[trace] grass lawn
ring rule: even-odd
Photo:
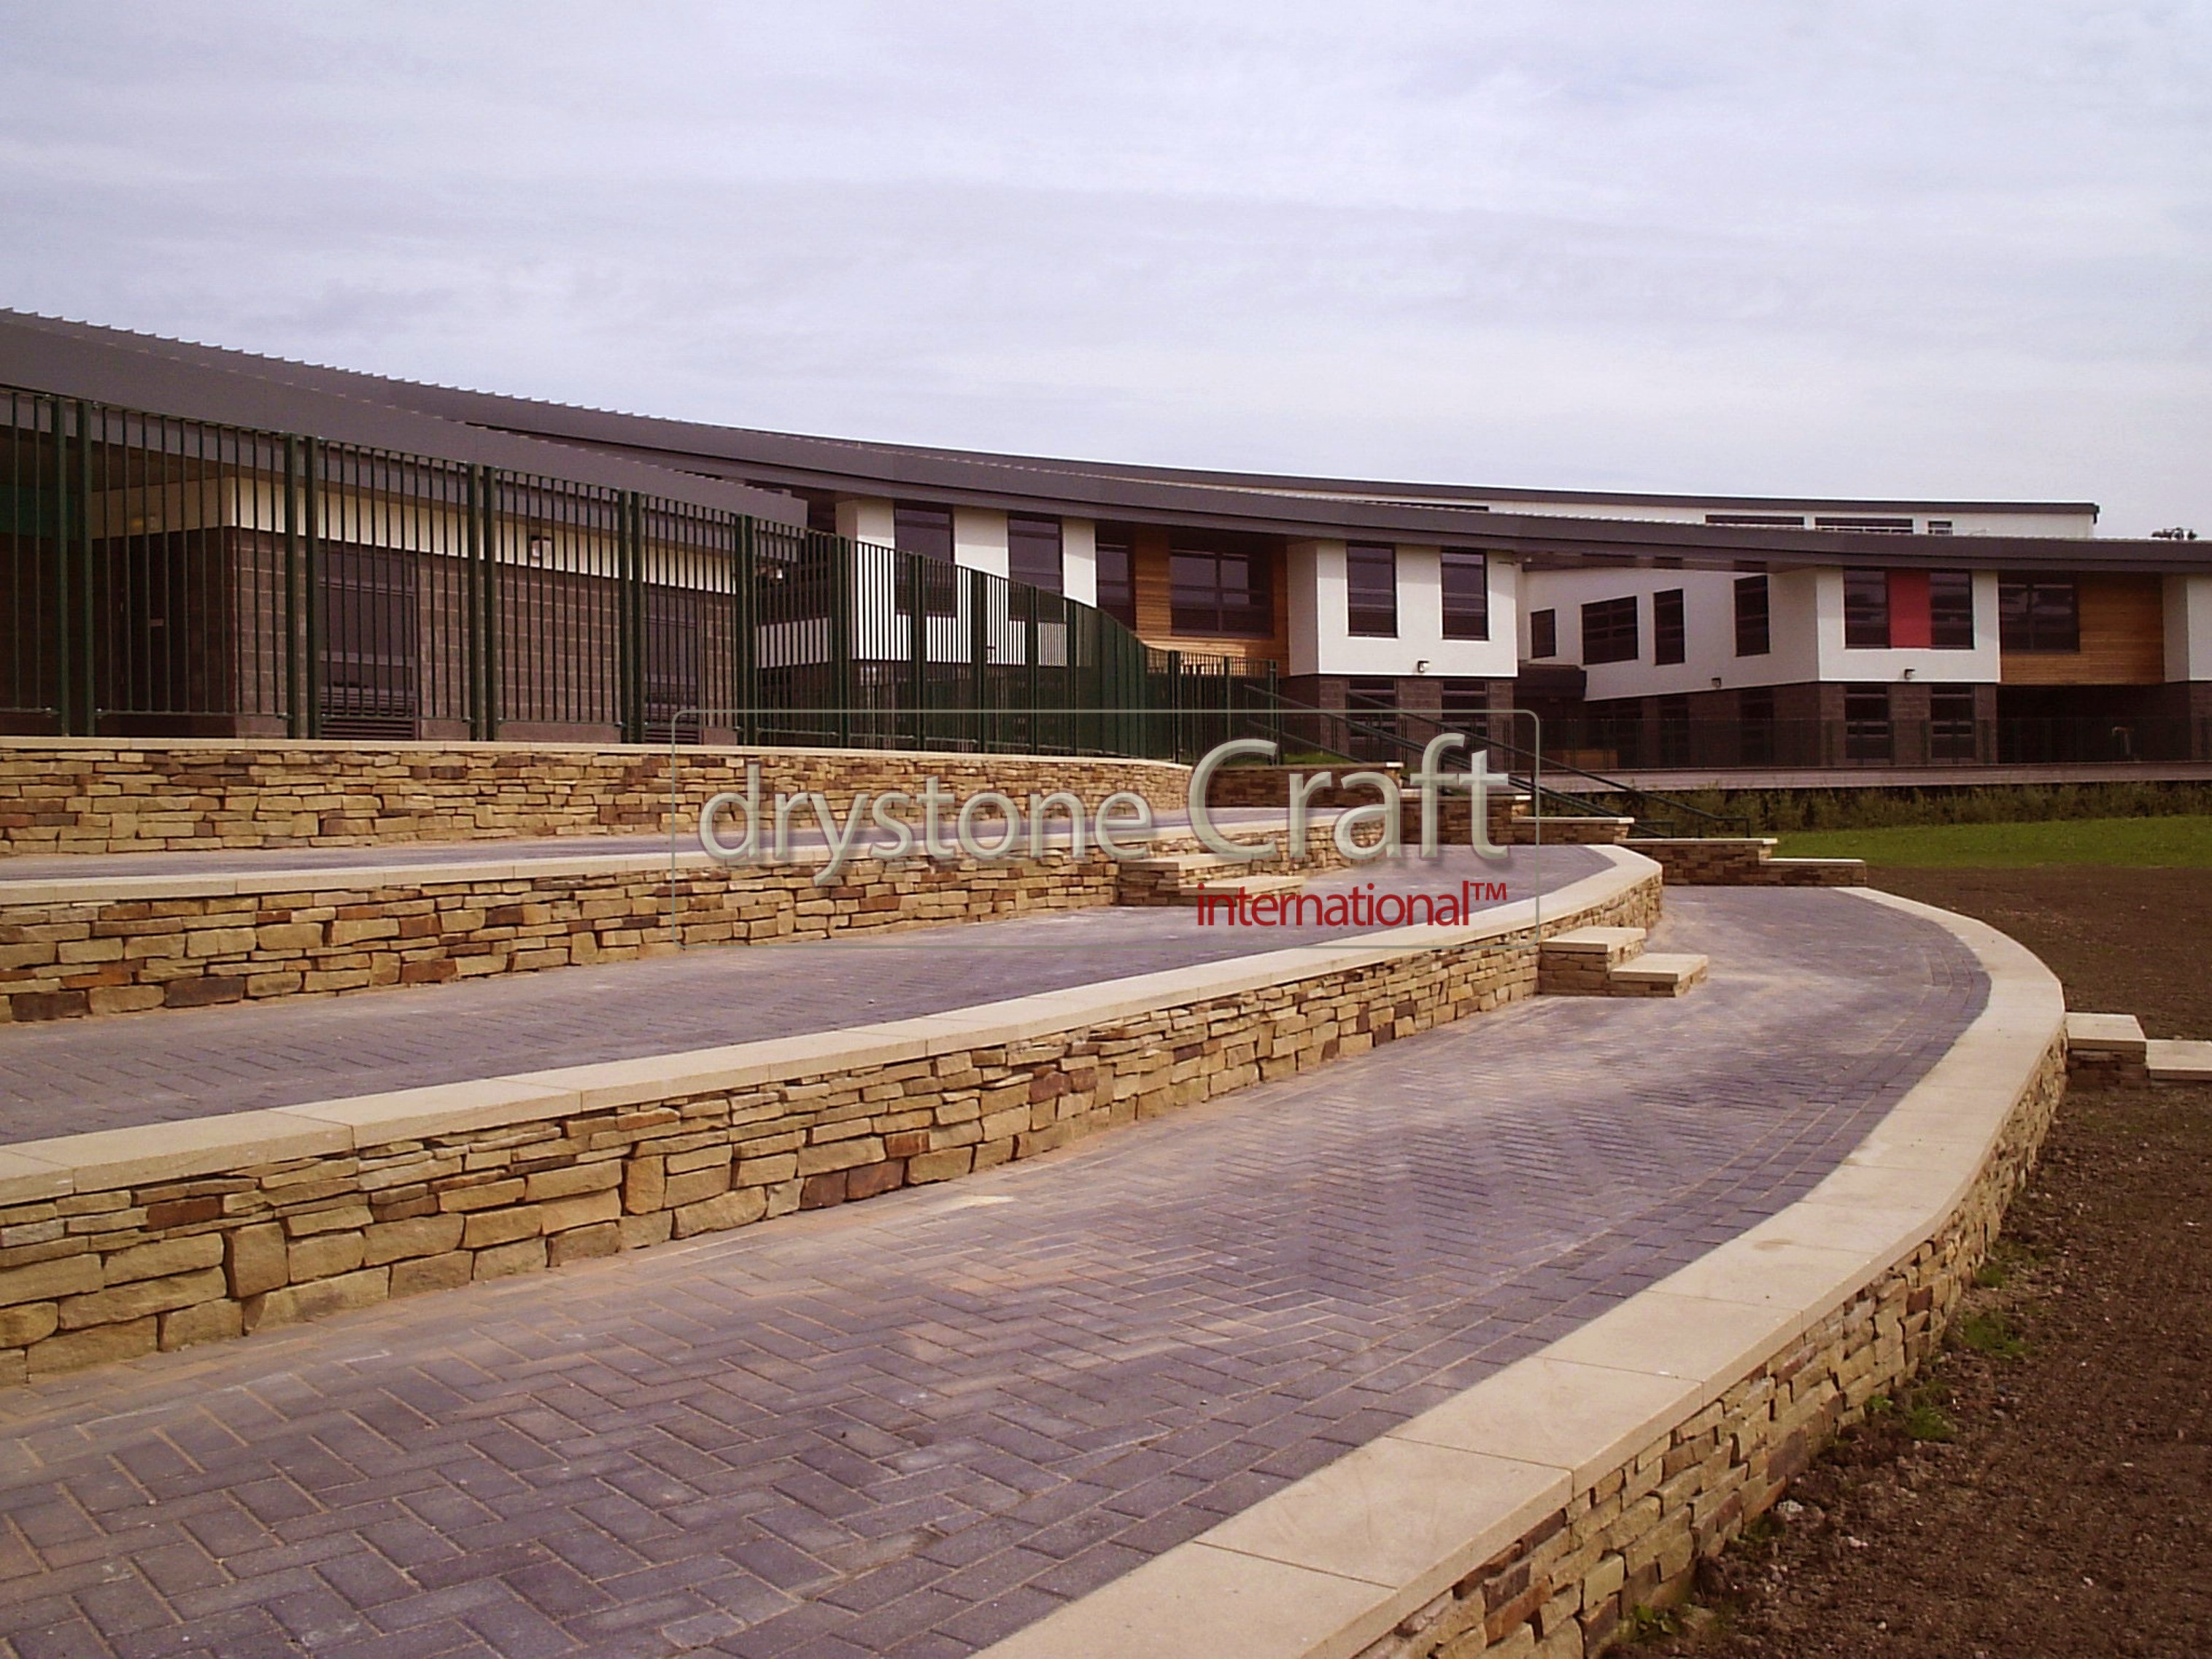
[[[1782,836],[1777,853],[1784,856],[1863,857],[1872,866],[1892,867],[2012,867],[2049,865],[2184,867],[2212,867],[2212,816],[2174,816],[2021,823],[1968,823],[1802,832]]]

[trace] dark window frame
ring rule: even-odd
[[[1008,518],[1008,575],[1010,580],[1047,592],[1062,593],[1065,586],[1065,532],[1060,519],[1041,515],[1010,514]],[[1040,558],[1036,551],[1049,543],[1049,560]],[[1030,551],[1022,551],[1025,543]]]
[[[2080,651],[2080,584],[2075,577],[2033,577],[2000,578],[1999,596],[2000,651],[2026,654],[2078,654]]]
[[[1680,665],[1686,660],[1686,621],[1685,589],[1676,588],[1656,591],[1652,594],[1654,665]]]
[[[1179,636],[1209,638],[1273,638],[1274,632],[1273,560],[1262,548],[1187,545],[1171,546],[1170,556],[1171,632]],[[1241,567],[1244,578],[1241,585],[1224,578]]]
[[[1532,660],[1552,659],[1559,655],[1557,608],[1547,607],[1530,611],[1530,657]]]
[[[1640,605],[1636,595],[1583,604],[1580,609],[1582,659],[1585,665],[1602,665],[1641,659]]]
[[[1133,630],[1136,629],[1135,554],[1134,538],[1126,532],[1100,531],[1094,542],[1094,601],[1096,608]]]
[[[1348,543],[1346,548],[1346,627],[1349,636],[1364,638],[1397,638],[1399,632],[1397,550],[1393,544]]]
[[[957,616],[960,580],[955,552],[957,529],[952,509],[920,502],[895,502],[893,508],[894,547],[915,562],[902,559],[894,578],[896,610],[902,614],[911,614],[914,589],[920,586],[925,615],[933,617]],[[942,529],[941,551],[934,532]]]
[[[1486,641],[1490,636],[1487,554],[1474,550],[1446,548],[1440,552],[1440,586],[1443,616],[1443,635],[1446,640]],[[1456,584],[1454,580],[1455,572],[1463,579]]]
[[[1771,653],[1771,595],[1768,576],[1761,574],[1739,576],[1735,580],[1733,593],[1734,607],[1735,655],[1739,658],[1762,656]]]
[[[1844,647],[1849,649],[1889,649],[1891,645],[1891,614],[1888,574],[1885,569],[1848,568],[1843,572],[1843,585]]]
[[[1976,621],[1972,572],[1966,570],[1936,570],[1929,573],[1929,592],[1930,647],[1940,650],[1972,650],[1976,644]]]

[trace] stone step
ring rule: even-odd
[[[2148,1076],[2154,1082],[2212,1082],[2212,1042],[2192,1040],[2149,1040],[2146,1044],[2146,1065]]]
[[[2087,1084],[2124,1079],[2142,1080],[2146,1075],[2147,1041],[2137,1018],[2130,1014],[2069,1012],[2065,1022],[2068,1072],[2078,1083]]]
[[[1601,995],[1610,994],[1610,975],[1621,965],[1641,954],[1647,931],[1642,927],[1593,926],[1564,932],[1541,942],[1539,947],[1539,992],[1543,994]]]
[[[1644,955],[1610,971],[1607,994],[1621,996],[1680,997],[1706,977],[1710,963],[1706,955],[1693,953],[1656,953]]]

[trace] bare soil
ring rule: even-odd
[[[2069,1093],[2032,1186],[2014,1206],[1999,1249],[1929,1371],[1836,1445],[1725,1557],[1702,1565],[1691,1605],[1642,1619],[1638,1651],[1745,1659],[1826,1659],[1867,1655],[1974,1659],[2212,1655],[2212,1085],[2078,1088]],[[2072,867],[1996,870],[1877,870],[1878,885],[1989,921],[2038,952],[2065,981],[2070,1008],[2138,1013],[2151,1036],[2212,1036],[2212,872]]]

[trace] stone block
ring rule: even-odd
[[[211,1232],[161,1240],[107,1254],[101,1264],[104,1280],[109,1285],[219,1266],[224,1261],[224,1243],[221,1235]],[[153,1210],[149,1207],[149,1225],[155,1225]]]
[[[404,1260],[446,1254],[459,1249],[466,1220],[457,1213],[431,1213],[374,1224],[362,1234],[364,1265],[377,1266]]]
[[[241,1301],[273,1290],[289,1282],[288,1249],[283,1227],[271,1222],[238,1228],[224,1236],[226,1272],[230,1296]]]
[[[359,1231],[373,1224],[374,1218],[366,1202],[349,1201],[320,1208],[285,1214],[282,1222],[288,1235],[295,1239],[326,1232],[348,1231]]]
[[[277,1327],[375,1304],[389,1295],[391,1269],[377,1267],[303,1285],[284,1286],[246,1302],[242,1324],[246,1331]]]
[[[95,1292],[105,1284],[97,1256],[87,1253],[0,1270],[0,1308],[38,1301],[48,1301],[71,1295]]]
[[[611,1189],[583,1193],[549,1201],[540,1206],[543,1233],[551,1235],[617,1220],[622,1212],[620,1196]]]
[[[331,1233],[319,1235],[291,1244],[288,1253],[289,1281],[297,1285],[352,1272],[364,1265],[364,1237],[360,1233]]]
[[[159,1332],[157,1317],[150,1316],[125,1323],[105,1325],[53,1335],[26,1350],[27,1373],[34,1378],[140,1357],[156,1351]]]
[[[673,1212],[663,1210],[647,1214],[626,1214],[619,1224],[623,1249],[629,1249],[647,1248],[667,1242],[672,1235]]]
[[[64,1331],[130,1322],[148,1316],[225,1297],[228,1281],[221,1270],[210,1268],[157,1279],[141,1279],[92,1293],[63,1298],[58,1307],[60,1325]]]
[[[163,1314],[159,1320],[159,1347],[165,1352],[198,1344],[235,1338],[242,1334],[242,1310],[240,1304],[226,1299],[204,1303]]]
[[[538,1237],[542,1230],[542,1213],[537,1206],[518,1206],[472,1212],[467,1216],[462,1242],[463,1249],[476,1250],[507,1245],[516,1241]]]
[[[534,1237],[478,1250],[474,1256],[474,1278],[482,1282],[544,1269],[547,1261],[544,1240]]]
[[[52,1334],[58,1326],[58,1304],[52,1302],[22,1304],[0,1310],[0,1349],[25,1347]]]
[[[571,1261],[609,1256],[618,1253],[623,1247],[621,1224],[614,1220],[557,1233],[548,1239],[548,1265],[556,1267]]]
[[[607,1190],[621,1185],[623,1180],[623,1164],[610,1158],[594,1162],[538,1171],[526,1177],[526,1200],[533,1203]]]
[[[673,1231],[676,1237],[685,1237],[702,1232],[726,1230],[745,1224],[762,1218],[768,1211],[768,1195],[763,1188],[747,1188],[726,1193],[673,1211]]]
[[[431,1256],[399,1261],[392,1265],[390,1294],[396,1297],[428,1291],[454,1289],[469,1283],[473,1276],[475,1258],[470,1252],[458,1249]]]

